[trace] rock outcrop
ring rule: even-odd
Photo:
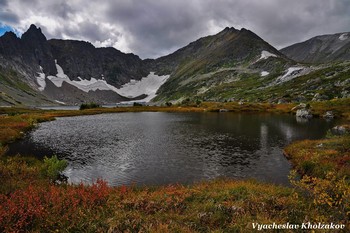
[[[82,79],[89,80],[92,78],[99,79],[105,79],[110,84],[117,87],[129,82],[131,79],[135,80],[139,80],[143,77],[146,77],[150,71],[144,62],[137,56],[133,54],[125,54],[114,48],[96,48],[90,43],[82,41],[51,39],[49,43],[51,47],[53,56],[71,80],[78,80],[78,76]]]
[[[350,134],[350,126],[348,125],[338,125],[340,126],[336,126],[331,129],[331,133],[335,135],[341,135]]]
[[[304,109],[298,109],[296,112],[296,117],[300,118],[311,119],[313,116],[310,110],[311,109],[302,108]]]
[[[335,117],[332,111],[327,111],[323,116],[323,118],[328,119],[333,119]]]

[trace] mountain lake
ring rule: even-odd
[[[243,113],[177,113],[155,112],[143,112],[139,113],[118,113],[58,118],[54,121],[41,123],[36,129],[28,133],[25,138],[10,145],[8,154],[34,155],[41,158],[45,156],[56,155],[61,159],[66,159],[69,164],[64,172],[70,183],[91,183],[100,177],[113,186],[126,185],[158,185],[179,183],[186,184],[222,177],[241,179],[253,179],[276,184],[289,185],[288,175],[292,166],[283,155],[283,148],[290,143],[297,140],[322,138],[336,122],[319,119],[312,119],[308,121],[301,121],[290,115],[253,114]]]

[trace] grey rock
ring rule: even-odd
[[[293,98],[293,102],[303,102],[307,100],[307,98],[301,95]]]
[[[288,101],[284,99],[279,99],[277,103],[279,104],[283,104],[288,103]]]
[[[342,91],[341,94],[341,98],[350,98],[350,92],[346,90],[344,91]]]
[[[313,116],[310,110],[308,109],[298,109],[296,113],[296,117],[299,118],[311,119]]]
[[[327,77],[329,77],[334,75],[337,73],[334,71],[330,72],[329,72],[324,75]]]
[[[323,116],[323,118],[328,119],[333,119],[335,117],[332,111],[327,111]]]
[[[331,99],[329,97],[325,95],[321,95],[320,93],[316,93],[313,98],[312,101],[323,101]]]
[[[350,133],[350,129],[348,127],[342,126],[336,126],[331,129],[331,133],[335,135],[343,135],[348,134]]]

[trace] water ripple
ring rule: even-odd
[[[282,148],[291,141],[307,138],[321,138],[333,124],[325,121],[316,119],[304,124],[299,124],[292,116],[263,115],[220,113],[120,113],[118,114],[103,114],[99,115],[59,118],[55,121],[43,123],[24,140],[13,146],[9,149],[14,153],[24,147],[28,154],[31,150],[35,155],[54,153],[70,162],[65,172],[70,182],[77,183],[81,182],[90,183],[99,178],[107,180],[111,185],[132,184],[147,184],[190,183],[205,179],[211,179],[222,176],[236,178],[254,178],[265,181],[282,184],[288,184],[287,176],[291,166],[283,156]]]

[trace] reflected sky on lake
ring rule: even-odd
[[[60,118],[54,121],[43,123],[23,140],[11,145],[9,153],[33,154],[40,156],[56,154],[60,157],[69,160],[69,165],[65,172],[70,182],[77,183],[81,182],[90,183],[99,178],[105,179],[112,185],[132,184],[149,185],[156,185],[174,183],[181,183],[186,184],[221,177],[225,177],[241,179],[252,178],[267,182],[288,185],[288,176],[291,166],[282,153],[282,148],[294,140],[322,138],[334,123],[325,121],[321,119],[313,119],[308,122],[297,122],[294,116],[285,115],[253,114],[219,113],[161,113],[143,112],[141,113],[122,113]]]

